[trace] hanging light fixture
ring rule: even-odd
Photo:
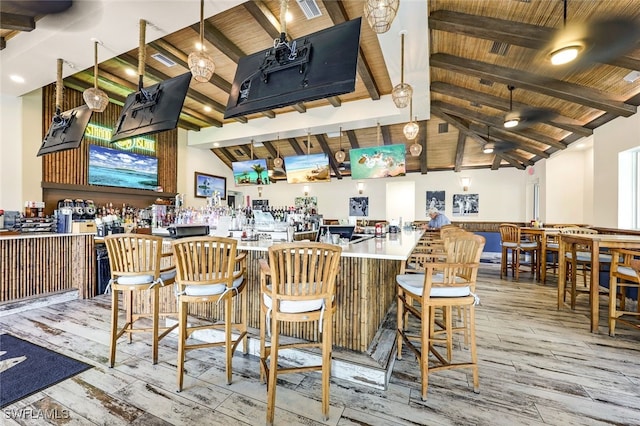
[[[518,117],[514,116],[507,116],[503,124],[505,128],[512,128],[518,126],[519,122],[520,121]],[[510,85],[509,84],[508,89],[510,93],[510,113],[513,109],[513,91],[515,87]]]
[[[387,32],[390,28],[399,8],[399,0],[366,0],[364,7],[364,16],[367,21],[374,32],[379,34]]]
[[[403,129],[403,132],[405,136],[408,140],[414,140],[417,136],[419,131],[419,127],[415,121],[413,121],[412,106],[412,97],[409,102],[410,106],[410,122],[405,125]]]
[[[490,142],[490,126],[487,126],[487,142],[484,146],[483,149],[483,153],[488,154],[489,154],[493,153],[494,149],[494,145]]]
[[[281,168],[283,165],[283,160],[280,156],[279,150],[279,146],[277,146],[277,155],[273,163],[274,163],[274,167],[279,168]],[[279,142],[279,133],[277,137],[277,138]]]
[[[346,153],[345,152],[342,148],[342,130],[340,126],[340,134],[339,149],[335,154],[335,158],[338,163],[343,163],[346,157]]]
[[[404,29],[401,33],[401,82],[393,88],[392,93],[392,97],[393,101],[397,108],[404,108],[409,105],[410,101],[412,97],[413,90],[412,86],[404,82],[404,39],[406,32]]]
[[[213,74],[215,69],[214,61],[204,52],[204,0],[200,0],[200,44],[198,50],[195,51],[189,54],[188,59],[188,66],[195,80],[199,82],[205,82],[209,81]]]
[[[103,112],[109,103],[109,98],[105,92],[98,88],[98,47],[99,41],[94,39],[94,87],[86,89],[83,93],[83,98],[91,111],[98,112]]]

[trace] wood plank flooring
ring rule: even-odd
[[[506,425],[640,425],[640,332],[620,325],[614,338],[607,336],[605,319],[600,321],[600,334],[590,334],[586,296],[579,297],[577,310],[556,310],[556,288],[554,284],[538,285],[524,276],[519,283],[500,279],[497,265],[482,265],[478,290],[482,303],[477,309],[477,334],[480,363],[480,394],[473,394],[470,375],[464,369],[431,374],[427,402],[420,399],[418,366],[413,355],[407,351],[395,364],[388,389],[381,391],[332,378],[330,391],[331,403],[330,419],[323,423],[320,408],[321,381],[316,373],[280,376],[277,391],[276,425]],[[78,425],[264,425],[266,409],[266,387],[260,383],[258,358],[239,354],[234,357],[233,383],[226,386],[221,348],[192,351],[187,354],[185,388],[181,393],[176,393],[176,340],[172,335],[162,340],[159,364],[150,363],[151,348],[144,335],[135,335],[133,344],[119,343],[115,368],[107,368],[110,298],[101,296],[91,300],[76,300],[28,310],[0,317],[0,332],[7,332],[91,364],[94,368],[2,409],[0,425],[63,424]],[[607,314],[606,301],[601,298],[601,313]],[[56,414],[55,418],[44,416],[46,412]],[[468,352],[460,346],[457,351]]]

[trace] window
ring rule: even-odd
[[[619,206],[618,213],[618,225],[620,228],[635,229],[640,229],[640,148],[636,148],[631,150],[623,152],[619,154],[619,193],[618,202]]]

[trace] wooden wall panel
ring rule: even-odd
[[[109,146],[109,142],[90,138],[85,138],[78,149],[67,150],[42,156],[43,182],[76,185],[88,185],[88,148],[90,144]],[[163,187],[164,192],[173,193],[177,192],[177,129],[149,136],[156,140],[156,156],[158,160],[158,184]],[[43,109],[42,134],[44,138],[55,113],[55,84],[43,87]],[[123,108],[111,102],[103,113],[93,113],[90,123],[109,128],[113,128]],[[63,98],[63,111],[85,104],[81,92],[65,87]],[[132,152],[149,155],[149,152],[132,148]],[[77,198],[85,198],[79,190]],[[114,187],[112,193],[117,194],[119,189]]]

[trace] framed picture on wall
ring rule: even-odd
[[[349,201],[349,216],[364,217],[368,216],[368,210],[369,202],[368,197],[351,197]]]
[[[466,216],[470,215],[477,216],[479,212],[479,194],[453,194],[453,216]]]
[[[428,212],[430,208],[435,208],[441,213],[445,214],[445,196],[446,192],[444,190],[440,191],[426,191],[426,211]]]
[[[221,199],[226,199],[226,177],[217,176],[199,172],[194,172],[194,196],[198,198],[205,198],[213,196],[217,192]]]

